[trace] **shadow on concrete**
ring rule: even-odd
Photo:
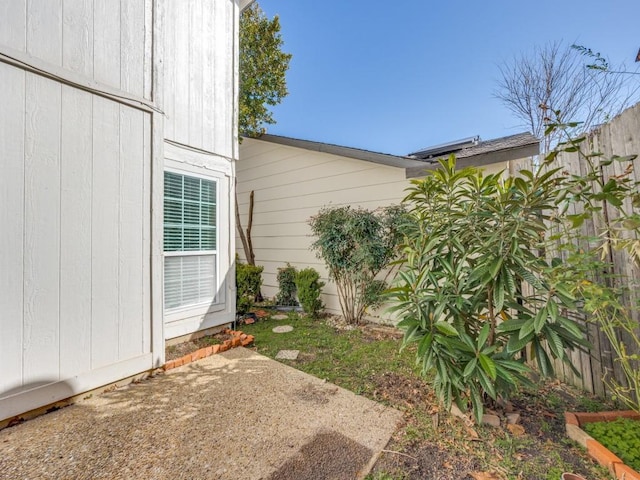
[[[401,413],[243,348],[237,348],[219,355],[215,355],[126,387],[117,389],[0,432],[3,454],[0,458],[0,472],[11,472],[11,478],[235,479],[348,478],[364,474],[387,443],[401,420]],[[332,475],[343,470],[347,476]]]

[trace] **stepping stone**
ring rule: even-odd
[[[284,326],[280,326],[274,327],[272,331],[275,333],[285,333],[293,331],[293,327],[289,325],[282,325]]]
[[[298,350],[280,350],[276,355],[276,359],[296,360],[298,356],[300,351]]]
[[[275,320],[284,320],[289,318],[288,315],[284,314],[275,314],[277,315],[273,315],[271,318]]]

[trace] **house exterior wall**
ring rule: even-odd
[[[46,62],[48,71],[62,70],[67,73],[76,74],[89,81],[113,88],[121,92],[147,99],[151,99],[151,50],[152,0],[62,0],[42,1],[12,0],[0,2],[0,44],[4,50],[27,54],[30,58]]]
[[[244,139],[240,147],[240,158],[237,169],[238,205],[242,224],[246,229],[249,206],[249,193],[254,190],[254,210],[252,235],[256,264],[264,267],[262,293],[267,297],[273,297],[278,293],[277,269],[285,266],[287,262],[298,269],[313,267],[320,273],[326,285],[323,290],[322,299],[329,313],[341,314],[335,284],[329,280],[325,265],[310,249],[313,239],[307,220],[325,206],[337,207],[347,205],[369,209],[400,204],[410,183],[405,177],[405,169],[253,139]],[[380,318],[390,320],[383,310],[371,313],[370,319]],[[237,252],[242,261],[246,260],[241,242],[236,238]],[[484,170],[491,172],[506,168],[506,163],[492,165]]]
[[[160,365],[162,353],[152,348],[151,248],[152,150],[152,110],[133,99],[150,95],[151,67],[144,55],[151,49],[151,36],[145,33],[153,14],[151,2],[123,2],[2,2],[0,36],[0,100],[4,104],[0,118],[0,219],[3,223],[0,245],[0,420]]]
[[[234,157],[236,137],[235,101],[237,39],[231,33],[238,30],[238,7],[234,0],[166,0],[166,16],[164,32],[164,83],[165,139],[186,145],[230,159]]]
[[[162,365],[165,339],[231,321],[235,308],[232,256],[235,250],[232,205],[237,144],[236,129],[238,0],[57,0],[42,2],[16,0],[0,2],[0,167],[0,387],[0,421]],[[219,303],[203,312],[183,311],[166,319],[163,310],[163,171],[166,167],[216,178],[220,186],[219,233]],[[183,58],[186,45],[188,65],[172,63],[172,56]],[[173,48],[177,35],[181,51]],[[187,34],[182,29],[187,18]]]
[[[239,8],[235,0],[165,0],[165,22],[163,32],[164,67],[163,95],[165,151],[165,169],[186,175],[193,175],[216,182],[218,188],[216,281],[217,285],[216,299],[211,303],[164,313],[165,338],[170,339],[234,321],[235,315],[235,276],[231,260],[235,253],[234,203],[229,200],[235,187],[234,176],[235,160],[237,156],[237,120],[235,115],[237,102],[237,69]]]

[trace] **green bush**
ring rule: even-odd
[[[347,207],[325,208],[309,220],[312,231],[317,238],[311,246],[319,258],[323,259],[329,272],[330,279],[336,283],[341,310],[347,323],[359,324],[367,309],[378,306],[381,301],[380,293],[386,286],[385,280],[376,277],[387,268],[387,277],[391,271],[390,264],[397,254],[397,247],[400,241],[399,225],[405,212],[401,207],[393,206],[373,211]]]
[[[305,313],[315,316],[320,312],[323,307],[323,305],[320,299],[322,288],[325,284],[319,280],[320,276],[316,270],[312,268],[306,268],[297,273],[295,280],[296,285],[300,302]]]
[[[297,290],[296,285],[296,280],[297,270],[287,262],[287,266],[283,268],[278,268],[277,280],[279,285],[279,291],[276,297],[276,304],[284,306],[297,306],[298,304],[296,297]]]
[[[237,313],[242,314],[247,313],[253,305],[257,296],[259,295],[262,282],[261,274],[264,267],[260,266],[255,266],[243,263],[236,260],[236,309]]]
[[[477,421],[481,419],[485,402],[489,399],[507,398],[520,384],[530,384],[526,376],[529,370],[522,353],[527,348],[543,376],[551,376],[554,370],[550,356],[563,360],[569,367],[573,367],[566,351],[586,345],[581,327],[566,314],[567,309],[575,309],[575,299],[566,284],[547,275],[552,266],[540,253],[545,248],[546,220],[550,221],[556,187],[552,171],[536,174],[522,169],[519,177],[503,178],[502,174],[486,175],[474,167],[456,170],[454,156],[447,161],[441,161],[441,168],[423,179],[413,180],[405,201],[411,220],[404,225],[403,265],[389,294],[401,319],[398,326],[405,330],[404,344],[417,343],[417,359],[424,373],[434,372],[434,388],[440,400],[448,408],[454,400],[463,411],[471,406]]]

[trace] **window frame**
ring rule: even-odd
[[[163,184],[164,186],[164,176],[166,172],[187,177],[197,178],[214,183],[216,187],[215,202],[216,215],[215,228],[215,250],[180,250],[164,251],[164,203],[166,199],[166,193],[163,186],[163,233],[162,239],[163,277],[162,285],[163,287],[162,303],[164,312],[167,317],[176,314],[183,316],[184,312],[192,310],[205,310],[207,313],[221,309],[216,307],[224,306],[224,302],[221,300],[219,292],[222,282],[220,278],[220,220],[221,178],[215,174],[209,175],[175,167],[166,166],[163,170]],[[172,308],[167,308],[165,301],[166,290],[165,286],[166,278],[165,258],[170,257],[205,256],[206,255],[214,255],[215,259],[214,286],[214,295],[212,300],[190,304]]]

